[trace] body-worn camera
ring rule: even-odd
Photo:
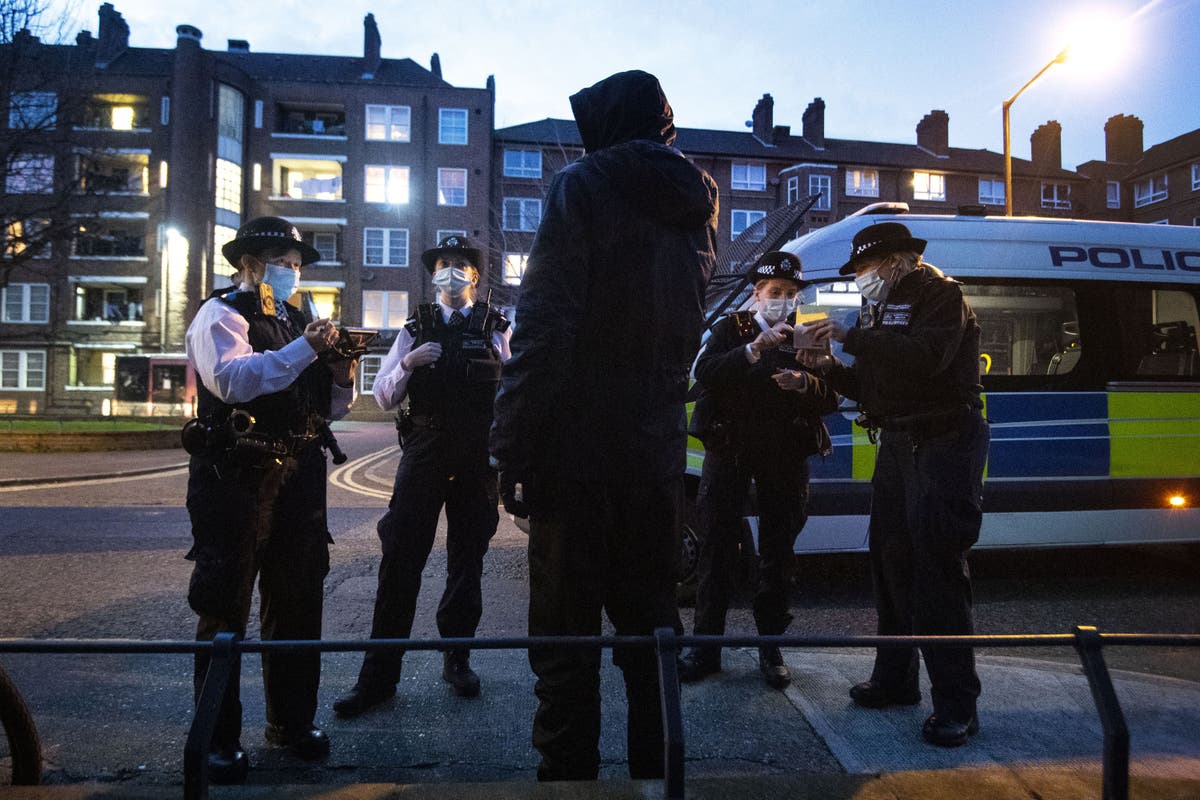
[[[379,335],[379,331],[370,329],[341,327],[339,331],[339,337],[327,352],[326,359],[333,360],[356,359],[367,353],[370,345]]]
[[[263,449],[260,442],[251,437],[246,437],[253,431],[256,420],[250,413],[242,409],[234,409],[224,424],[214,425],[211,419],[194,418],[185,423],[181,432],[181,438],[184,449],[191,455],[202,455],[211,454],[221,449]]]

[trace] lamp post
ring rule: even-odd
[[[1006,216],[1012,216],[1013,211],[1012,190],[1012,169],[1010,127],[1010,110],[1011,106],[1021,94],[1055,64],[1066,62],[1069,53],[1069,49],[1064,49],[1032,78],[1027,82],[1011,97],[1002,104],[1004,162],[1005,168],[1005,200]]]

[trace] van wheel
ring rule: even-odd
[[[688,498],[685,503],[685,515],[680,544],[679,566],[676,595],[677,604],[682,607],[694,607],[698,582],[699,553],[700,545],[697,522],[697,516],[694,498]]]

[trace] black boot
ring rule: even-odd
[[[721,671],[721,664],[720,649],[713,647],[697,647],[689,650],[678,660],[677,665],[680,681],[684,683],[691,683],[699,681],[710,675]]]
[[[328,736],[320,729],[311,725],[277,725],[268,723],[265,730],[265,737],[268,743],[274,746],[288,749],[292,754],[305,761],[313,761],[323,759],[328,756],[330,747]]]
[[[214,744],[207,757],[208,777],[211,783],[219,785],[241,784],[245,782],[248,774],[249,764],[248,758],[241,745],[238,741],[230,746],[219,746]]]
[[[456,650],[444,652],[444,658],[443,679],[452,685],[456,695],[463,697],[477,697],[480,692],[480,680],[477,674],[470,667],[469,650]]]
[[[357,716],[393,697],[396,693],[396,685],[382,685],[364,684],[360,681],[346,694],[336,700],[333,705],[336,715],[346,718]]]
[[[790,671],[784,662],[780,649],[773,645],[759,647],[759,668],[762,673],[767,684],[773,688],[782,689],[789,685],[791,681]]]

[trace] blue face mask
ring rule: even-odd
[[[265,270],[265,274],[262,282],[270,286],[276,300],[285,301],[298,290],[300,283],[300,271],[291,268],[268,263]]]

